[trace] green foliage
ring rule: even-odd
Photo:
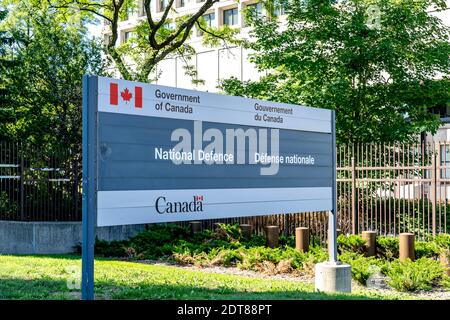
[[[379,260],[374,257],[366,257],[361,254],[356,253],[347,251],[347,252],[342,253],[339,257],[340,260],[351,265],[352,278],[359,282],[361,285],[366,285],[368,279],[376,272],[383,270],[384,265],[383,261]]]
[[[127,241],[113,241],[109,242],[102,240],[100,240],[96,239],[95,248],[95,253],[98,255],[108,257],[126,257],[127,255]]]
[[[328,257],[327,253],[323,248],[315,247],[311,247],[309,252],[305,253],[297,251],[294,247],[286,246],[284,247],[275,248],[261,247],[252,247],[241,251],[242,256],[242,260],[238,267],[242,269],[246,269],[258,271],[266,271],[277,272],[276,268],[282,264],[286,265],[288,263],[287,267],[297,270],[313,269],[313,265],[316,263],[325,261]],[[273,266],[273,270],[267,270],[271,265]]]
[[[7,77],[7,82],[13,93],[11,101],[5,108],[10,113],[9,120],[1,122],[2,130],[8,140],[24,141],[50,148],[61,148],[70,149],[74,158],[81,155],[81,83],[83,74],[103,74],[103,62],[99,43],[88,38],[86,26],[70,22],[67,17],[63,17],[57,14],[45,3],[29,0],[12,4],[9,19],[0,23],[0,30],[6,30],[11,34],[19,34],[22,40],[6,53],[15,56],[19,64],[11,67]]]
[[[260,235],[252,235],[251,240],[250,238],[247,242],[243,242],[244,246],[248,248],[249,247],[254,247],[263,246],[266,244],[266,240],[264,236]]]
[[[243,261],[245,254],[246,253],[241,250],[235,250],[225,249],[227,250],[223,250],[219,251],[212,261],[212,264],[215,265],[231,266]]]
[[[388,284],[397,290],[404,292],[408,291],[429,290],[443,278],[443,269],[437,261],[425,258],[421,258],[414,262],[408,259],[408,260],[402,263],[397,260],[390,263],[386,273],[390,279]]]
[[[286,246],[295,247],[295,236],[290,236],[286,237],[285,235],[281,235],[279,238],[279,245],[282,246]]]
[[[338,250],[340,253],[347,252],[352,252],[359,253],[361,254],[365,252],[365,247],[366,241],[359,235],[346,235],[342,234],[337,237]]]
[[[438,118],[430,112],[430,108],[446,104],[450,97],[450,44],[448,40],[450,28],[437,18],[427,13],[431,5],[442,10],[446,5],[441,0],[411,0],[405,1],[383,0],[353,0],[342,2],[318,0],[302,1],[284,0],[288,23],[280,29],[280,21],[250,16],[249,21],[253,27],[251,32],[252,38],[246,45],[254,51],[252,59],[259,71],[268,73],[257,81],[241,81],[235,78],[223,81],[222,87],[225,92],[230,94],[332,109],[336,110],[337,138],[339,143],[347,143],[379,141],[384,142],[415,140],[417,134],[426,131],[435,132],[440,124]],[[371,6],[377,6],[380,10],[379,24],[372,25],[368,16]],[[437,72],[441,74],[441,79],[436,77]]]
[[[442,279],[441,284],[445,289],[450,290],[450,276],[444,275],[444,277]]]
[[[2,212],[2,216],[13,220],[16,218],[19,211],[18,207],[17,202],[11,200],[8,196],[7,192],[2,191],[1,193],[0,191],[0,212]]]
[[[241,235],[238,223],[232,224],[226,224],[222,223],[218,225],[223,233],[224,233],[227,240],[232,241],[236,240],[241,238]]]
[[[439,249],[436,243],[435,242],[417,241],[415,243],[415,254],[417,259],[419,259],[423,257],[435,259],[438,258],[439,254]]]
[[[390,261],[394,259],[399,257],[399,239],[396,237],[377,237],[376,241],[377,251],[377,256],[383,259]]]
[[[440,249],[446,250],[450,249],[450,234],[439,234],[441,235],[437,235],[433,240]]]
[[[5,124],[14,122],[15,120],[13,109],[11,108],[11,104],[14,100],[13,96],[14,92],[10,78],[12,74],[12,67],[17,66],[18,62],[10,52],[13,46],[17,41],[18,39],[8,32],[3,30],[0,27],[0,139],[4,140],[8,135],[8,129]],[[7,16],[8,11],[0,7],[0,26]]]

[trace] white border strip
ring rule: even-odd
[[[332,209],[332,187],[318,187],[316,188],[268,188],[236,189],[203,189],[181,190],[154,190],[98,191],[98,226],[169,222],[175,221],[199,220],[250,216],[315,211],[327,211]],[[203,196],[203,211],[190,213],[158,213],[155,208],[156,198],[165,196],[167,201],[192,201],[194,196]]]
[[[98,111],[103,112],[180,119],[236,124],[252,126],[331,133],[331,110],[315,108],[289,104],[216,94],[192,90],[182,89],[136,82],[99,77]],[[118,83],[119,93],[127,87],[131,93],[137,85],[142,87],[143,108],[135,108],[132,100],[127,104],[118,96],[118,105],[110,105],[110,99],[109,87],[110,83]],[[193,103],[160,98],[155,97],[156,89],[162,92],[192,96],[201,98],[199,103]],[[255,110],[255,103],[264,106],[292,109],[292,114]],[[192,113],[173,112],[164,110],[166,103],[181,106],[189,105],[192,109]],[[265,115],[273,117],[281,117],[284,122],[258,121],[254,118],[257,114],[261,116]],[[164,107],[160,110],[154,109],[157,103],[163,103]]]

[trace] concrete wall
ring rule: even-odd
[[[0,221],[0,254],[52,254],[69,253],[74,252],[74,245],[81,243],[82,237],[82,227],[81,222],[30,222]],[[125,226],[101,227],[97,228],[97,235],[98,239],[110,241],[117,240],[124,240],[129,238],[144,230],[146,225],[128,225]]]

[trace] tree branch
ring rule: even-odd
[[[219,0],[207,0],[201,8],[190,18],[179,26],[178,30],[167,38],[167,39],[160,44],[163,47],[169,44],[180,35],[183,31],[184,30],[189,32],[192,28],[196,21],[211,7],[217,2],[219,2]]]

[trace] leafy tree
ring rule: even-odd
[[[12,99],[13,92],[10,81],[8,80],[8,76],[12,67],[17,64],[10,53],[11,46],[14,44],[15,40],[13,36],[7,32],[0,30],[0,138],[4,139],[8,136],[6,124],[14,121],[13,111],[10,106]],[[7,11],[0,8],[0,23],[7,17]]]
[[[54,8],[63,11],[75,7],[81,12],[105,21],[110,28],[110,34],[106,38],[106,53],[112,60],[115,67],[124,79],[141,81],[145,82],[149,81],[157,64],[169,56],[174,54],[182,56],[186,62],[186,70],[188,74],[194,72],[188,62],[189,58],[196,51],[185,42],[189,39],[195,26],[204,33],[203,41],[207,45],[215,45],[218,40],[228,42],[238,43],[234,36],[240,31],[226,26],[216,29],[207,26],[202,16],[209,9],[220,0],[205,0],[199,9],[193,14],[180,15],[175,18],[170,18],[169,13],[178,13],[174,0],[158,1],[158,5],[164,3],[164,7],[159,9],[162,13],[160,18],[156,20],[151,11],[152,0],[143,0],[144,17],[133,32],[134,36],[123,44],[119,44],[119,22],[127,18],[128,14],[138,9],[138,1],[134,0],[48,0]]]
[[[50,147],[60,147],[69,148],[77,154],[81,152],[80,148],[81,134],[81,82],[83,74],[89,73],[102,74],[103,66],[100,45],[95,41],[88,39],[86,29],[78,22],[74,24],[61,16],[54,15],[48,6],[30,6],[26,0],[21,3],[11,7],[11,19],[4,20],[0,28],[14,34],[20,34],[23,41],[14,47],[14,54],[20,63],[15,66],[9,66],[6,80],[15,92],[7,107],[13,114],[10,122],[6,124],[8,131],[8,137],[13,140],[29,142]]]
[[[267,71],[268,75],[257,81],[242,82],[236,79],[223,81],[222,86],[226,93],[332,109],[336,109],[338,142],[349,143],[375,141],[406,141],[425,131],[435,132],[439,126],[439,119],[430,112],[430,108],[447,104],[450,99],[450,47],[449,40],[450,30],[436,17],[430,15],[427,10],[445,10],[445,2],[438,0],[349,0],[345,1],[315,0],[296,1],[284,0],[287,21],[283,22],[253,15],[248,16],[249,23],[253,26],[252,39],[245,45],[256,51],[252,58],[260,71]]]

